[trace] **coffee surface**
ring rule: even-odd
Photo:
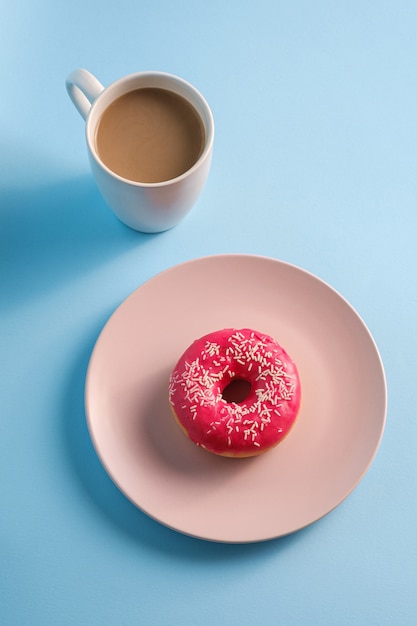
[[[103,163],[115,173],[129,180],[146,183],[160,182],[172,179],[187,171],[198,159],[203,151],[205,138],[203,125],[196,111],[184,98],[167,90],[156,88],[141,88],[122,95],[105,110],[99,122],[96,135],[96,146],[98,154]]]

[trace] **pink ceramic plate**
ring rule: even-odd
[[[114,482],[131,501],[151,517],[180,532],[208,540],[228,542],[252,542],[275,538],[305,527],[328,513],[350,494],[369,468],[381,440],[386,417],[386,387],[383,367],[376,345],[360,317],[338,293],[310,273],[291,265],[269,258],[247,255],[221,255],[198,259],[169,269],[145,283],[125,300],[108,321],[97,342],[90,361],[86,385],[86,408],[90,432],[99,457]],[[195,446],[182,433],[173,421],[167,399],[168,377],[179,356],[195,338],[221,327],[253,327],[274,336],[288,351],[298,365],[303,391],[301,412],[293,429],[281,445],[260,457],[239,460],[217,457]]]

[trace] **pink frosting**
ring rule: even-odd
[[[169,385],[169,399],[176,417],[194,443],[214,453],[235,456],[250,456],[271,448],[285,437],[296,419],[300,404],[301,388],[296,365],[281,346],[271,337],[251,329],[237,329],[229,328],[210,333],[194,341],[180,358],[171,375]],[[250,382],[250,393],[242,402],[227,402],[221,394],[234,378]]]

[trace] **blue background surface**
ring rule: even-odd
[[[0,11],[0,255],[0,387],[0,622],[6,626],[250,624],[321,625],[409,625],[417,623],[416,378],[417,330],[416,251],[417,207],[417,4],[411,0],[374,1],[184,2],[121,0],[117,3],[80,0],[69,2],[3,0]],[[387,375],[389,403],[386,431],[375,461],[359,486],[335,511],[303,531],[281,539],[254,545],[221,545],[184,537],[149,519],[126,500],[109,479],[96,456],[86,429],[83,399],[85,374],[92,348],[106,320],[129,293],[163,269],[195,257],[224,252],[240,252],[267,255],[299,265],[328,282],[350,301],[368,325],[379,347]],[[66,75],[80,65],[93,72],[104,85],[130,72],[160,70],[175,73],[195,84],[210,102],[216,123],[214,160],[208,185],[192,213],[175,229],[155,236],[137,233],[120,224],[103,202],[89,173],[82,121],[65,92]]]

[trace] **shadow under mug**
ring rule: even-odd
[[[86,121],[86,139],[89,159],[93,175],[104,199],[117,217],[130,228],[143,232],[150,233],[162,232],[175,226],[186,216],[198,199],[205,185],[211,165],[214,135],[214,123],[211,111],[206,101],[196,88],[184,80],[176,76],[161,72],[141,72],[126,76],[105,87],[87,70],[79,68],[73,71],[66,80],[66,85],[69,96],[81,115]],[[140,88],[158,88],[170,91],[184,98],[194,107],[202,122],[205,133],[205,144],[201,155],[191,168],[179,176],[170,180],[153,183],[143,183],[130,180],[115,173],[101,161],[96,148],[96,133],[98,124],[104,112],[111,103],[122,95]]]

